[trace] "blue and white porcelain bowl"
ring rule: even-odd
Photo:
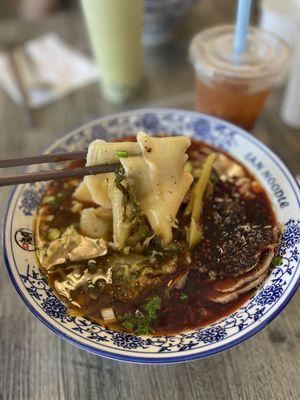
[[[78,128],[56,141],[47,151],[52,152],[63,152],[83,149],[95,138],[110,139],[136,133],[140,129],[152,134],[164,132],[169,135],[186,135],[213,145],[230,153],[248,168],[260,180],[272,200],[277,219],[285,226],[279,253],[283,258],[283,264],[273,269],[267,280],[249,301],[234,313],[207,327],[171,336],[141,337],[130,334],[108,330],[83,318],[68,315],[66,308],[55,295],[41,274],[35,257],[33,225],[36,211],[46,185],[43,183],[29,184],[16,187],[11,196],[8,206],[5,220],[3,237],[5,258],[9,274],[17,291],[30,310],[51,330],[72,344],[95,354],[128,362],[149,363],[170,363],[191,360],[211,355],[226,349],[243,341],[259,331],[277,316],[296,292],[300,279],[300,190],[295,180],[280,159],[256,139],[239,128],[221,120],[194,112],[168,109],[146,109],[126,112],[97,119]]]
[[[144,7],[143,43],[146,45],[156,45],[164,43],[172,39],[174,34],[174,30],[176,26],[184,17],[186,13],[198,0],[145,0]]]

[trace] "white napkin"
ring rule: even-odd
[[[93,82],[99,78],[99,74],[95,62],[76,50],[72,48],[62,40],[54,33],[49,33],[39,38],[30,41],[25,44],[26,52],[34,67],[29,68],[28,62],[24,63],[25,57],[18,57],[19,61],[18,65],[21,70],[25,86],[28,92],[30,107],[37,108],[54,101],[67,93]],[[4,53],[0,53],[0,83],[4,89],[13,99],[17,103],[22,103],[22,97],[15,83],[14,77],[11,71],[7,55]]]

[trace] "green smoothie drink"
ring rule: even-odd
[[[139,85],[142,74],[142,57],[141,40],[143,0],[81,0],[87,26],[94,53],[99,66],[103,95],[109,102],[116,103],[121,103],[133,96]]]

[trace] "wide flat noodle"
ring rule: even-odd
[[[190,140],[186,137],[180,136],[159,138],[151,137],[142,132],[137,135],[138,144],[140,144],[144,161],[147,163],[149,169],[150,183],[152,186],[152,196],[154,196],[156,201],[156,207],[169,223],[174,226],[177,213],[181,203],[193,180],[192,176],[185,168],[185,164],[188,156],[185,153],[190,144]]]
[[[103,208],[102,206],[98,208],[86,208],[82,210],[80,217],[80,224],[79,222],[80,231],[85,235],[92,238],[102,238],[107,241],[112,240],[112,230],[113,232],[112,223],[112,210]]]
[[[86,166],[94,166],[106,164],[111,164],[118,163],[119,159],[115,152],[119,151],[125,151],[131,155],[141,155],[141,151],[140,147],[137,142],[108,142],[101,140],[95,140],[90,144],[88,149]]]
[[[190,140],[185,137],[154,138],[149,136],[144,133],[138,133],[137,139],[142,151],[142,157],[127,157],[120,160],[125,170],[129,185],[130,185],[148,220],[152,229],[161,240],[164,246],[172,241],[172,228],[175,224],[176,215],[183,199],[192,182],[193,178],[191,174],[185,169],[185,163],[188,156],[184,153],[190,144]]]
[[[116,154],[117,151],[126,151],[130,154],[135,155],[142,154],[139,145],[135,142],[108,142],[99,139],[92,142],[88,149],[86,166],[92,166],[118,163],[119,159]],[[115,175],[111,173],[109,174],[100,174],[92,176],[85,176],[84,181],[91,195],[93,202],[105,208],[111,208],[111,201],[108,195],[108,180]]]
[[[135,195],[155,234],[161,239],[162,245],[166,245],[172,241],[172,227],[176,226],[176,215],[181,203],[191,184],[193,179],[192,175],[184,168],[187,159],[186,150],[190,145],[190,140],[183,136],[158,138],[151,137],[142,132],[137,135],[138,142],[106,142],[98,139],[90,144],[87,157],[87,166],[117,163],[121,161],[126,173],[129,184]],[[92,176],[87,176],[84,180],[94,202],[99,205],[106,208],[112,208],[114,241],[117,248],[122,248],[130,234],[130,224],[125,223],[126,219],[123,194],[116,186],[114,180],[114,173]],[[130,156],[119,159],[116,151],[125,151]]]
[[[158,237],[164,238],[164,242],[169,243],[172,239],[172,226],[166,218],[160,207],[157,207],[157,202],[156,198],[153,194],[152,186],[150,182],[150,174],[148,166],[142,157],[128,157],[120,160],[124,168],[127,178],[129,184],[140,205],[141,208],[148,220],[152,229]]]
[[[87,186],[83,180],[76,189],[73,195],[74,198],[79,201],[84,202],[93,202],[93,200],[90,192]]]
[[[86,176],[84,179],[84,182],[89,192],[93,202],[104,208],[111,208],[111,202],[108,196],[108,180],[114,177],[114,173],[110,173],[106,174],[102,174]]]

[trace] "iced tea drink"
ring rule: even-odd
[[[200,78],[197,78],[196,85],[197,96],[196,103],[196,109],[201,112],[219,117],[240,126],[249,131],[253,128],[254,124],[261,112],[270,91],[270,87],[259,91],[253,92],[245,86],[237,86],[233,84],[225,83],[218,83],[206,82]]]
[[[190,47],[190,56],[194,66],[196,75],[196,86],[197,96],[196,109],[201,112],[222,118],[242,127],[247,130],[251,130],[262,110],[273,85],[286,66],[289,54],[289,49],[283,41],[272,34],[253,27],[249,29],[247,51],[242,55],[235,55],[233,51],[234,27],[228,25],[211,28],[199,33],[192,41]]]

